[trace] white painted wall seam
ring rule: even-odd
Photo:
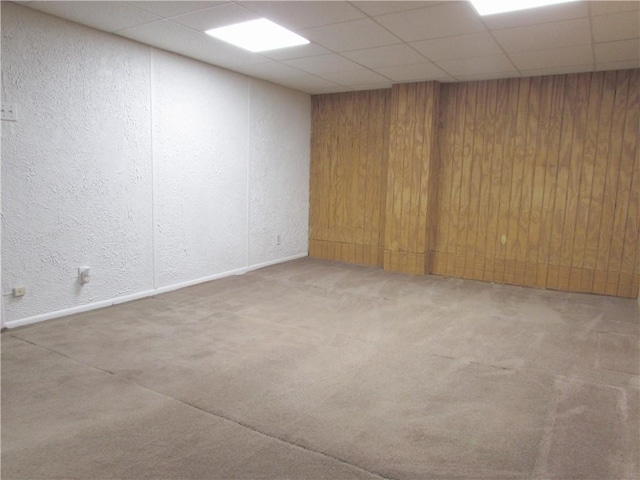
[[[151,139],[150,138],[151,152],[150,162],[151,174],[151,229],[152,255],[152,263],[153,289],[158,289],[157,272],[157,260],[156,237],[156,225],[157,221],[156,214],[155,192],[156,188],[156,178],[154,164],[154,151],[153,114],[153,106],[155,98],[154,85],[154,76],[153,61],[154,49],[149,47],[149,96],[150,100],[149,107],[149,124]]]
[[[247,186],[246,191],[246,213],[247,217],[246,234],[246,256],[245,265],[249,268],[250,261],[251,242],[250,244],[251,231],[250,184],[250,167],[252,158],[251,153],[251,106],[252,84],[252,80],[249,79],[247,87],[247,114],[246,133],[247,137],[246,152],[246,162],[245,162]]]

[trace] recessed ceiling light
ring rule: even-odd
[[[488,15],[522,10],[545,6],[576,1],[578,0],[470,0],[470,1],[478,13],[483,16]]]
[[[269,20],[263,18],[208,30],[205,33],[231,44],[253,52],[258,52],[271,50],[306,44],[310,43],[308,40],[292,32]]]

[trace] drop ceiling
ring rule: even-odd
[[[447,82],[528,76],[640,67],[640,1],[580,1],[531,10],[480,17],[468,1],[444,1],[91,1],[30,1],[17,3],[108,32],[231,70],[313,94],[391,87],[395,83],[432,80]],[[203,34],[204,30],[262,17],[267,18],[311,40],[309,45],[252,54]]]

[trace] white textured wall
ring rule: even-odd
[[[18,123],[2,122],[2,292],[20,284],[27,286],[27,295],[20,299],[5,297],[6,320],[10,325],[129,298],[208,278],[307,253],[307,232],[310,114],[309,96],[148,47],[16,5],[2,1],[2,101],[18,104]],[[76,268],[85,264],[93,268],[91,283],[80,288],[76,280]],[[273,246],[273,235],[282,234],[282,246]]]
[[[27,295],[19,299],[5,297],[6,316],[9,321],[151,289],[152,262],[150,92],[147,48],[16,6],[2,2],[2,100],[18,104],[18,123],[2,122],[3,293],[20,283],[27,287]],[[86,264],[93,268],[93,282],[82,289],[76,281],[77,267]]]
[[[269,261],[278,255],[291,256],[308,249],[309,175],[310,141],[291,141],[291,136],[299,138],[302,132],[310,132],[310,110],[296,106],[308,102],[308,95],[300,93],[294,93],[287,89],[273,84],[252,80],[251,84],[250,121],[250,152],[249,173],[250,211],[249,264],[258,264]],[[274,245],[274,236],[281,234],[281,246]],[[285,210],[289,215],[281,215]],[[291,208],[292,204],[300,208]]]
[[[247,149],[248,99],[249,79],[244,76],[198,63],[186,58],[155,50],[152,56],[153,74],[153,142],[156,202],[156,250],[158,286],[165,286],[221,272],[238,269],[246,266],[247,224]]]

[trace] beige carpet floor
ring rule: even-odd
[[[2,334],[2,479],[375,479],[636,479],[639,474],[639,315],[635,300],[547,291],[430,276],[414,277],[390,274],[377,269],[304,259],[146,299],[12,330]]]

